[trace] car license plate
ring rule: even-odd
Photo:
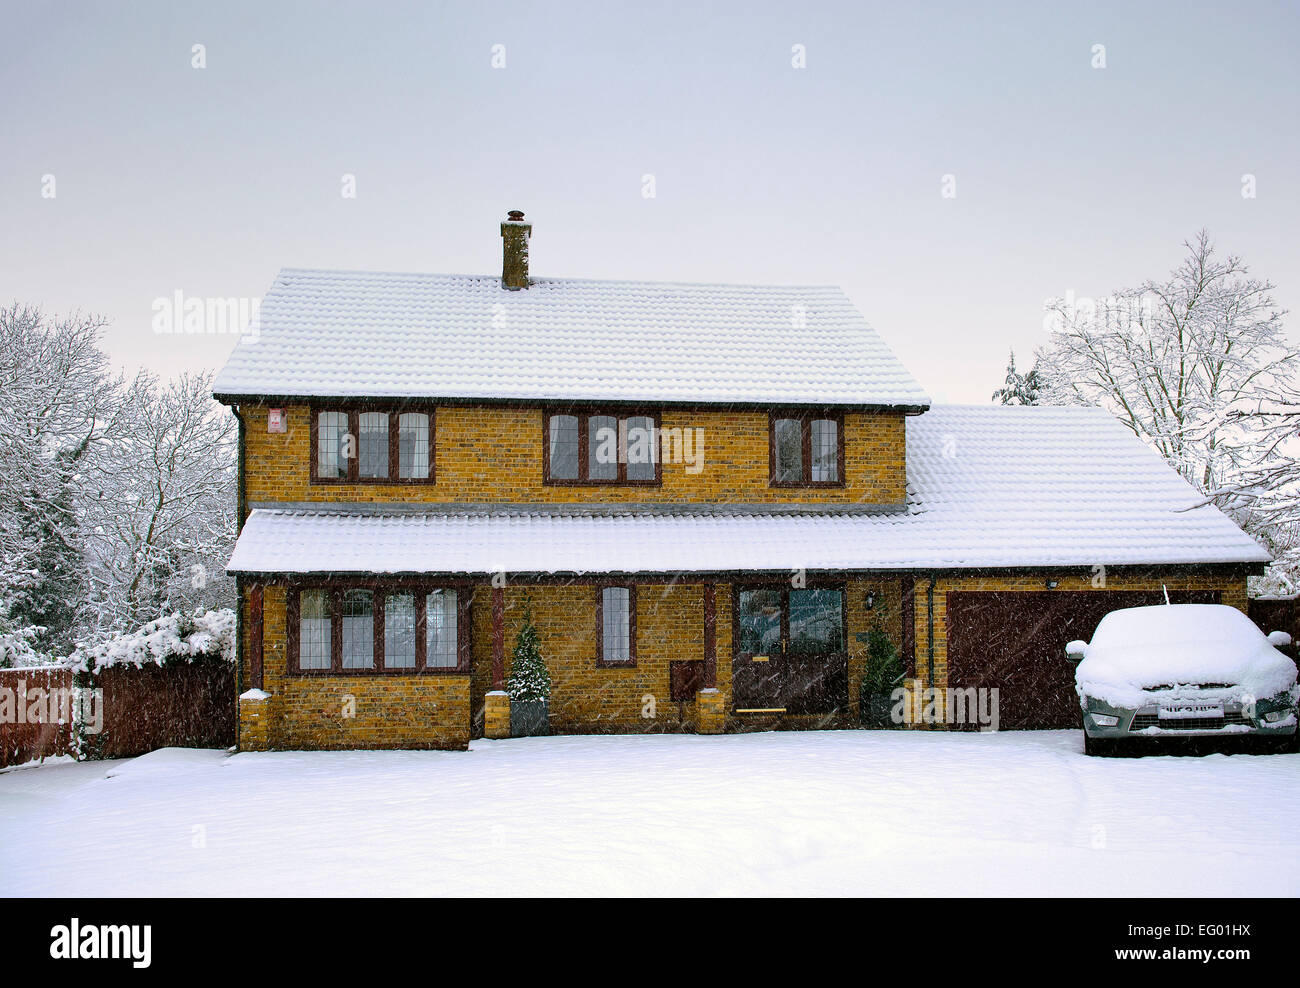
[[[1158,707],[1158,718],[1163,719],[1222,718],[1224,714],[1223,701],[1209,702],[1182,703],[1162,706]]]

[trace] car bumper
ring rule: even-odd
[[[1138,709],[1115,708],[1090,699],[1083,715],[1083,728],[1088,737],[1098,739],[1143,739],[1203,737],[1288,737],[1297,733],[1297,716],[1293,710],[1273,724],[1263,719],[1269,710],[1259,709],[1252,715],[1238,704],[1226,704],[1223,718],[1206,718],[1182,720],[1160,720],[1157,706],[1152,705]],[[1115,718],[1116,724],[1110,725],[1099,722],[1098,718]]]

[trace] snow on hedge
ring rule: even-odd
[[[34,667],[50,664],[54,659],[34,647],[36,640],[45,629],[38,626],[14,627],[0,617],[0,669]]]
[[[1297,666],[1274,646],[1247,616],[1232,606],[1215,604],[1167,604],[1115,610],[1104,616],[1076,670],[1076,688],[1080,695],[1096,698],[1120,708],[1139,708],[1153,701],[1146,691],[1163,687],[1197,687],[1201,684],[1224,684],[1220,687],[1196,692],[1228,698],[1248,694],[1259,700],[1291,690],[1294,703]]]
[[[205,658],[219,658],[228,662],[234,662],[235,615],[231,609],[205,611],[197,610],[192,614],[174,613],[150,622],[133,632],[95,645],[79,647],[68,659],[68,664],[76,671],[93,671],[100,668],[122,665],[142,666],[152,664],[163,666]]]

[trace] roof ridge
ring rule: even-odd
[[[776,283],[664,280],[554,276],[531,276],[530,285],[551,283],[663,287],[751,289],[812,290],[836,292],[848,299],[842,286],[831,283]],[[449,272],[432,272],[350,268],[292,267],[287,266],[279,269],[276,277],[287,273],[304,274],[360,275],[414,278],[481,280],[500,282],[500,274]]]

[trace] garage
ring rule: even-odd
[[[1073,680],[1074,664],[1064,654],[1065,643],[1075,639],[1089,640],[1105,613],[1121,608],[1164,603],[1162,591],[1071,590],[1043,591],[954,591],[947,594],[948,676],[950,688],[998,689],[1000,725],[1003,729],[1040,729],[1080,727],[1080,713]],[[1219,603],[1219,591],[1169,591],[1170,603]]]

